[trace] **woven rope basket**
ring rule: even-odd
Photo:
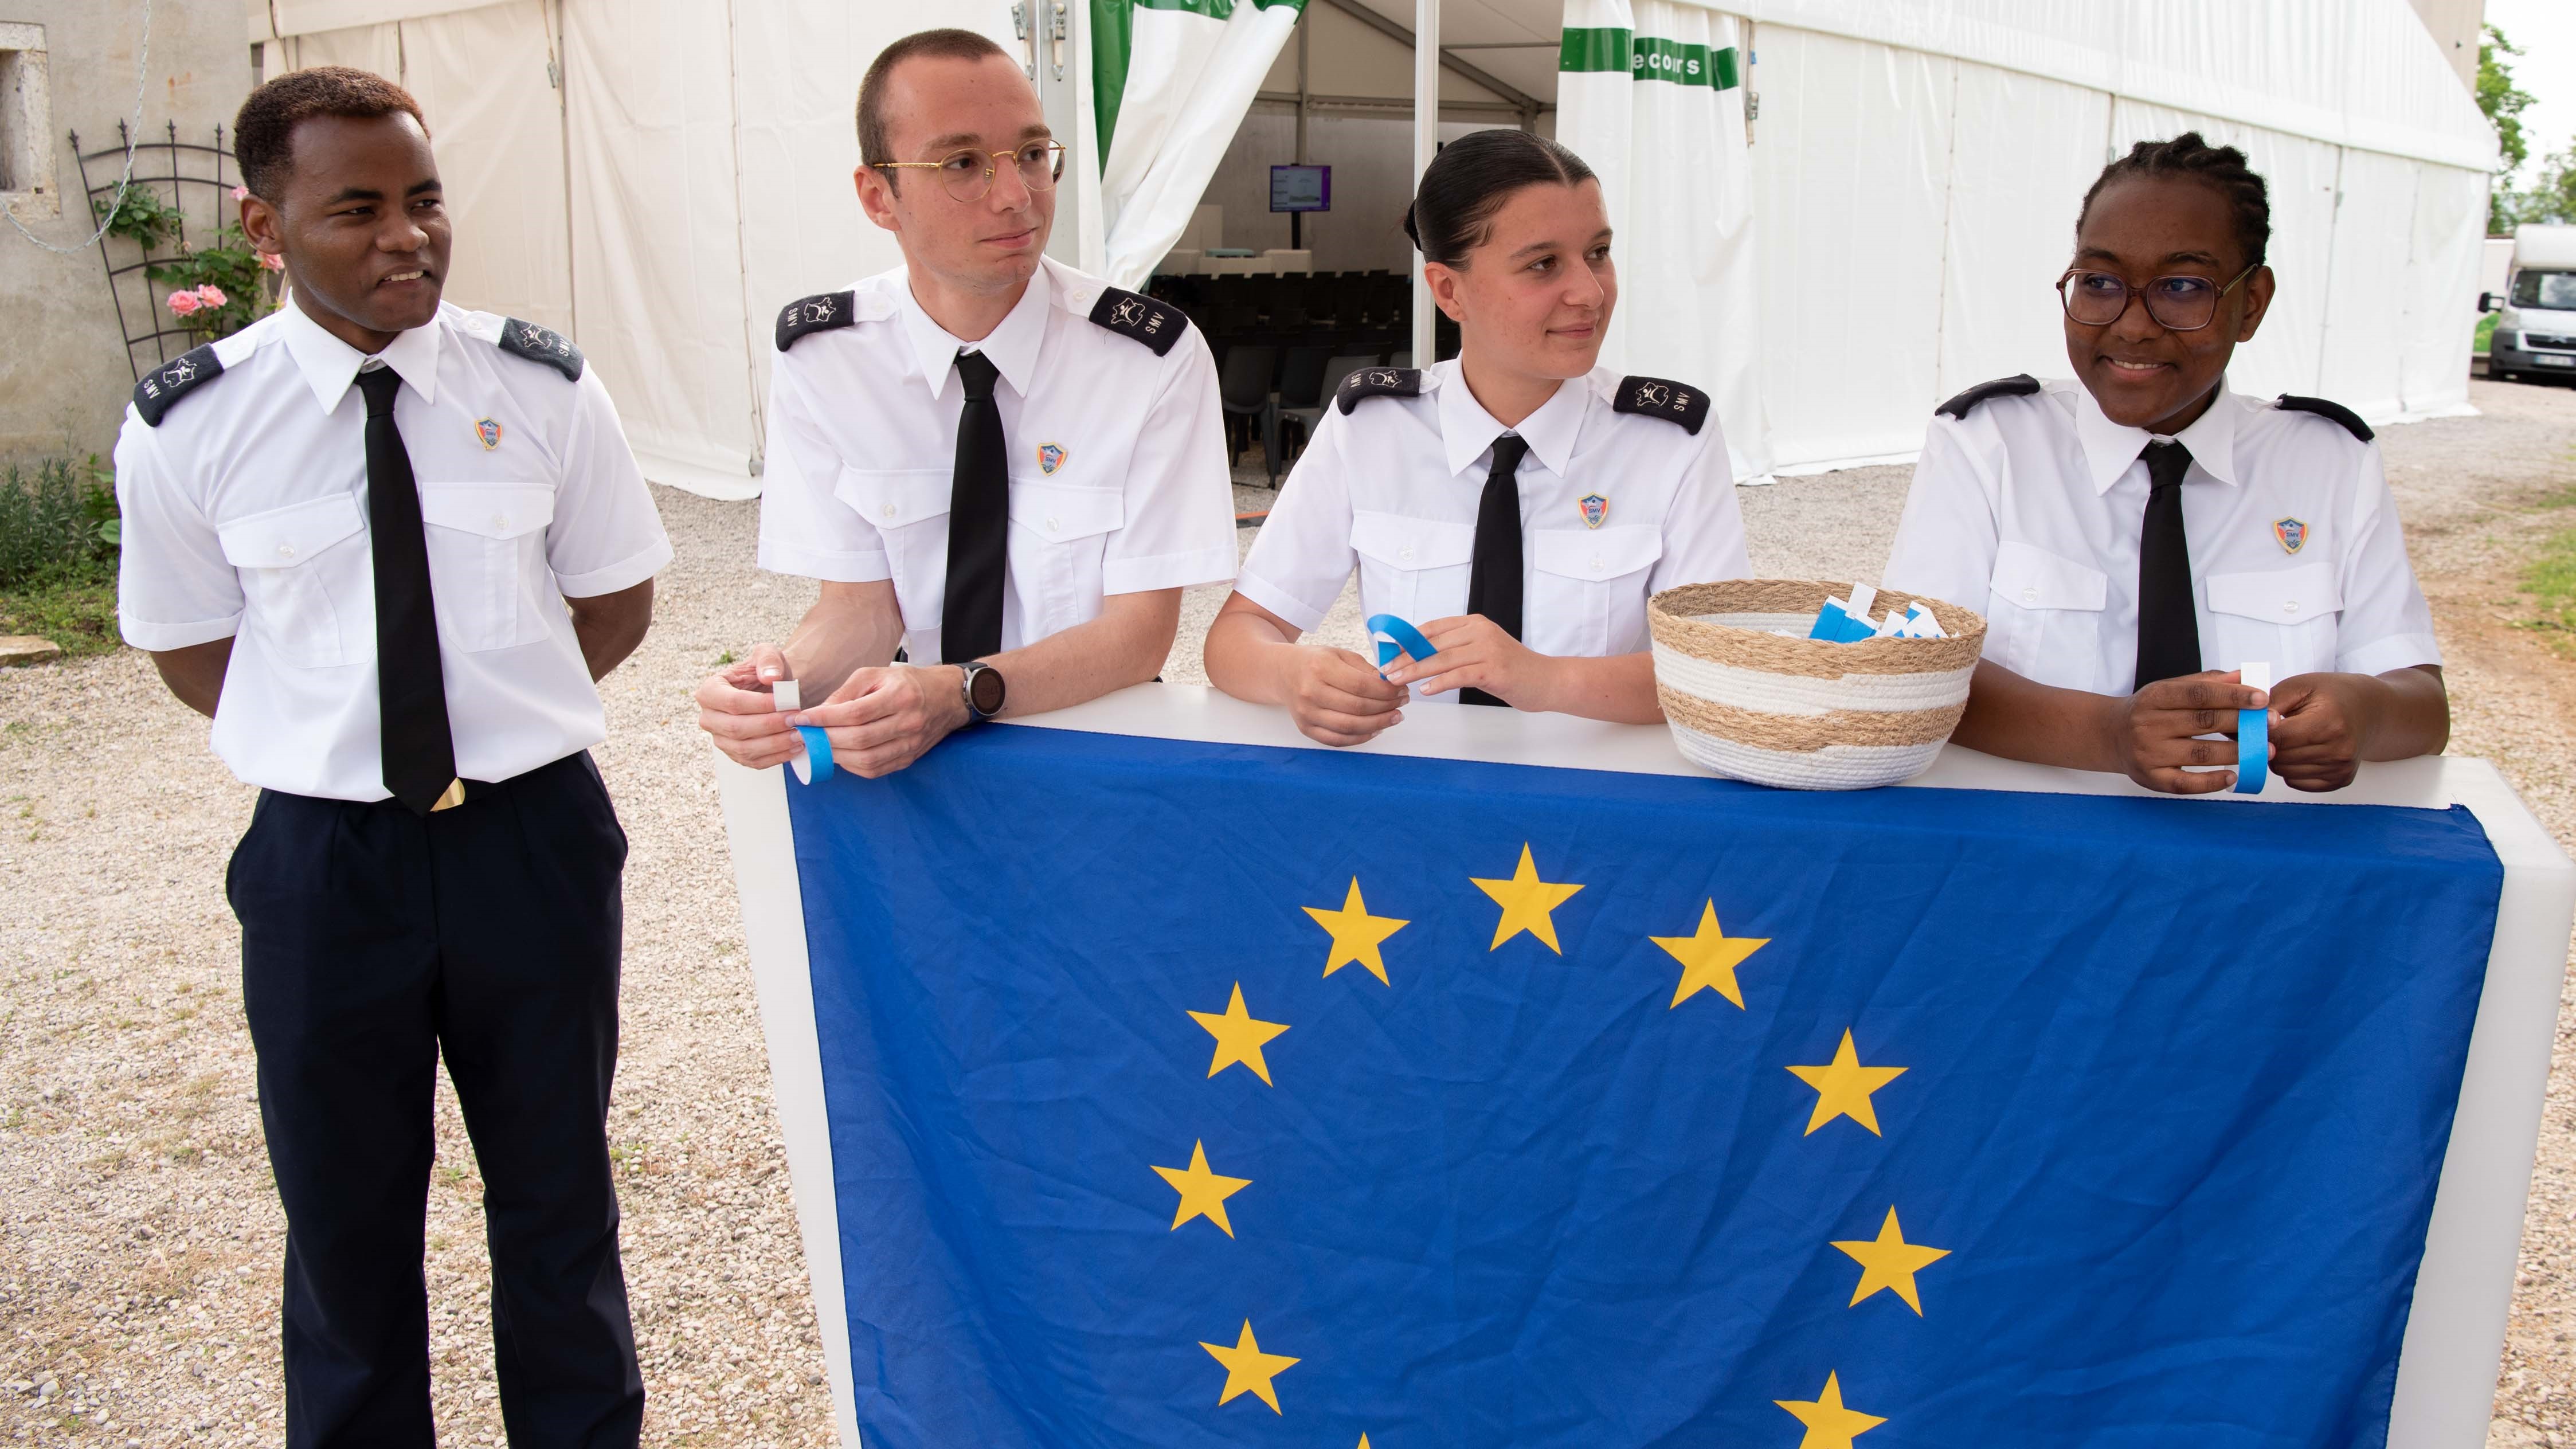
[[[1932,611],[1948,637],[1838,643],[1804,637],[1827,596],[1848,597],[1850,585],[1831,581],[1739,580],[1677,587],[1652,596],[1649,612],[1659,699],[1683,756],[1721,776],[1788,789],[1861,789],[1897,783],[1926,769],[1959,722],[1987,627],[1982,616],[1945,601],[1881,589],[1872,613],[1920,602]]]

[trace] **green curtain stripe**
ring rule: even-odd
[[[1248,3],[1256,11],[1285,8],[1302,13],[1307,0],[1093,0],[1090,7],[1098,171],[1104,172],[1128,79],[1133,49],[1134,14],[1139,11],[1159,11],[1192,14],[1220,22],[1228,21],[1240,5]]]
[[[1567,28],[1561,33],[1560,73],[1629,72],[1633,78],[1725,90],[1741,84],[1738,51],[1733,47],[1716,48],[1650,36],[1637,37],[1627,29],[1612,27]]]

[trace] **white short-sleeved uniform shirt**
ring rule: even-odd
[[[1243,565],[1236,592],[1304,631],[1318,626],[1357,566],[1363,614],[1393,614],[1417,625],[1467,612],[1476,521],[1496,438],[1516,433],[1529,447],[1515,474],[1523,513],[1524,644],[1552,657],[1609,657],[1648,649],[1647,599],[1664,587],[1748,576],[1751,569],[1724,441],[1713,413],[1694,432],[1665,414],[1616,412],[1621,387],[1660,387],[1668,399],[1680,385],[1620,376],[1604,368],[1565,382],[1547,403],[1508,430],[1480,406],[1452,359],[1420,372],[1418,395],[1350,397],[1370,376],[1354,373],[1295,465]],[[1457,692],[1421,696],[1453,703]]]
[[[2112,422],[2079,383],[2053,380],[2026,394],[1989,396],[1960,416],[1935,415],[1917,466],[1884,583],[1983,611],[1990,625],[1983,656],[2043,685],[2128,695],[2135,676],[2140,542],[2150,479],[2139,454],[2157,436]],[[2248,661],[2270,662],[2276,680],[2311,672],[2378,673],[2441,662],[2428,606],[2411,568],[2378,447],[2333,417],[2238,396],[2222,387],[2207,413],[2172,437],[2192,453],[2182,495],[2203,668],[2229,671]]]
[[[773,360],[758,562],[766,569],[843,583],[892,579],[911,661],[939,661],[956,438],[965,394],[954,363],[960,350],[981,350],[1000,374],[994,393],[1009,459],[1009,521],[1001,648],[1014,650],[1099,616],[1105,596],[1228,581],[1238,557],[1217,379],[1206,344],[1178,313],[1044,258],[1018,303],[989,336],[969,344],[946,333],[915,302],[902,269],[788,307]],[[1174,332],[1162,352],[1134,335],[1139,317]]]
[[[605,718],[563,600],[612,593],[649,580],[673,554],[607,392],[587,367],[579,378],[499,347],[506,319],[443,305],[434,321],[401,334],[373,361],[323,329],[292,304],[146,378],[146,386],[181,389],[154,427],[130,406],[114,456],[122,525],[119,623],[128,643],[152,651],[234,639],[211,736],[214,750],[243,782],[294,794],[364,802],[390,798],[382,779],[373,578],[364,444],[365,400],[353,384],[362,367],[384,365],[402,377],[393,413],[412,465],[424,520],[444,687],[460,776],[500,782],[603,741]],[[216,375],[195,360],[208,350],[222,367]]]

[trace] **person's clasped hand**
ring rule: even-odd
[[[2231,788],[2237,776],[2234,768],[2194,770],[2186,767],[2233,766],[2236,758],[2235,738],[2239,710],[2267,707],[2267,693],[2244,686],[2237,671],[2209,671],[2158,681],[2115,703],[2109,717],[2109,746],[2120,767],[2135,781],[2149,789],[2180,794],[2210,793]]]
[[[968,720],[962,686],[955,666],[892,665],[858,669],[824,702],[784,716],[789,727],[822,727],[830,740],[835,766],[864,778],[875,779],[904,769]]]
[[[1407,690],[1390,682],[1356,652],[1323,646],[1307,646],[1299,651],[1289,711],[1300,732],[1321,743],[1340,747],[1363,743],[1401,720]]]
[[[744,659],[704,678],[693,695],[700,710],[699,723],[726,756],[749,768],[760,769],[778,765],[803,753],[805,745],[787,716],[776,711],[772,685],[791,676],[786,660],[776,645],[753,645]]]
[[[1515,707],[1528,708],[1550,662],[1483,615],[1466,615],[1433,620],[1420,630],[1435,652],[1430,660],[1415,660],[1401,654],[1384,672],[1388,682],[1403,686],[1418,685],[1428,695],[1474,686]]]

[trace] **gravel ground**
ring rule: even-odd
[[[222,867],[253,800],[206,752],[202,723],[164,695],[143,655],[128,653],[0,676],[0,1438],[37,1444],[260,1444],[281,1437],[277,1304],[281,1225],[262,1146],[239,994],[237,929],[221,899]],[[653,637],[605,686],[613,737],[597,754],[630,831],[624,1041],[612,1127],[625,1215],[625,1258],[649,1395],[647,1442],[677,1445],[825,1445],[830,1415],[707,752],[691,726],[685,693],[724,651],[785,632],[812,589],[750,568],[754,508],[659,492],[681,560],[663,578]],[[2471,396],[2487,416],[2390,429],[2382,436],[2450,658],[2459,752],[2497,759],[2561,841],[2576,847],[2576,670],[2515,629],[2510,581],[2538,530],[2528,518],[2544,493],[2576,482],[2576,392],[2474,382]],[[2576,1445],[2576,1009],[2564,1014],[2492,1446]],[[477,1173],[451,1095],[442,1086],[428,1229],[437,1411],[446,1443],[499,1444]],[[1880,468],[1743,490],[1757,573],[1874,579],[1893,530],[1908,470]],[[1191,597],[1166,678],[1199,681],[1198,639],[1222,592]],[[1355,601],[1348,596],[1321,633],[1358,645]],[[1258,513],[1271,495],[1243,487],[1238,505]]]

